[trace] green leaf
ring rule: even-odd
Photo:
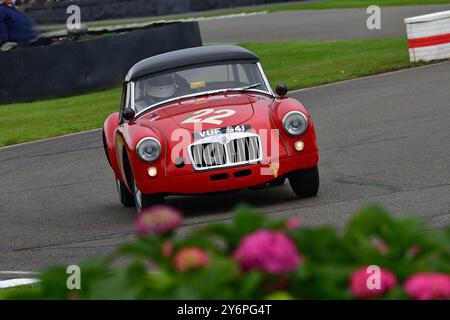
[[[206,227],[199,231],[199,235],[203,236],[206,238],[213,240],[218,240],[216,239],[222,240],[222,247],[225,251],[229,253],[239,243],[241,236],[235,232],[233,227],[229,225],[223,224],[213,224]]]
[[[150,237],[148,238],[140,238],[133,242],[124,244],[119,247],[118,252],[119,256],[122,255],[126,255],[134,257],[141,257],[150,258],[153,260],[159,261],[162,257],[162,246],[163,242],[162,239],[155,237]]]
[[[289,293],[285,292],[276,292],[269,295],[264,298],[266,300],[294,300],[294,299]]]
[[[251,233],[257,230],[262,227],[264,221],[264,217],[262,215],[258,215],[254,210],[249,207],[245,205],[239,205],[235,211],[233,223],[234,227],[234,231],[241,236]]]
[[[335,264],[317,264],[306,262],[298,271],[293,274],[291,294],[302,299],[350,299],[351,295],[348,286],[349,277],[354,270],[354,267]]]
[[[375,234],[380,235],[384,234],[389,228],[392,228],[394,221],[386,211],[379,206],[373,205],[362,210],[355,216],[353,218],[348,225],[345,235],[346,238],[351,239],[358,239],[362,236],[368,237]]]
[[[69,290],[67,287],[67,283],[68,275],[65,267],[60,266],[58,267],[52,267],[46,270],[38,276],[41,281],[40,285],[42,289],[42,295],[45,299],[52,300],[64,300],[68,299]]]
[[[90,299],[101,300],[131,300],[140,298],[146,284],[145,281],[141,281],[146,278],[147,272],[146,268],[138,261],[134,261],[131,265],[124,269],[119,269],[114,272],[110,273],[108,277],[99,280],[95,280],[90,291],[89,296]]]
[[[237,284],[238,288],[237,289],[237,296],[233,299],[254,299],[261,294],[260,289],[262,283],[264,279],[263,273],[256,271],[246,272],[239,280]]]
[[[229,258],[213,254],[211,257],[211,264],[207,267],[202,268],[202,269],[184,273],[179,273],[176,279],[177,283],[182,283],[187,286],[193,288],[197,291],[197,295],[203,299],[230,299],[234,297],[228,295],[226,288],[236,280],[237,270],[237,265]]]
[[[305,256],[305,258],[317,263],[339,262],[348,263],[355,261],[355,259],[352,253],[338,235],[334,229],[330,228],[320,228],[318,229],[300,229],[288,232],[289,236],[294,240],[301,254]]]

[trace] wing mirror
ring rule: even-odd
[[[129,108],[125,108],[122,113],[122,116],[124,120],[129,121],[133,120],[135,117],[135,111],[133,109]]]
[[[276,86],[275,93],[281,98],[285,96],[288,92],[288,89],[286,85],[282,83]]]
[[[122,116],[126,121],[130,121],[133,120],[136,115],[136,111],[135,113],[134,110],[130,108],[124,108],[122,112]]]

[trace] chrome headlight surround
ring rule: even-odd
[[[300,136],[305,133],[309,126],[309,123],[307,118],[305,114],[299,111],[291,111],[285,115],[282,121],[282,125],[284,130],[288,135],[296,137]],[[299,123],[294,125],[294,121],[299,121],[297,122]]]
[[[160,157],[162,152],[162,148],[160,143],[157,139],[149,137],[148,137],[141,139],[136,146],[136,153],[139,158],[143,161],[147,163],[151,163],[155,161]],[[149,151],[149,147],[151,151],[150,153]]]

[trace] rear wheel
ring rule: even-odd
[[[138,187],[134,178],[133,176],[132,180],[132,184],[134,195],[134,201],[136,208],[137,212],[140,213],[151,206],[162,203],[164,199],[163,195],[157,194],[148,195],[141,192]]]
[[[313,197],[317,196],[319,188],[320,183],[319,172],[317,165],[316,167],[296,171],[289,174],[289,181],[291,186],[293,190],[299,198],[304,198]]]
[[[126,187],[124,183],[117,179],[116,180],[116,185],[119,198],[120,201],[124,207],[133,207],[134,205],[134,198],[133,196]]]

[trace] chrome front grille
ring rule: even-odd
[[[230,163],[239,163],[253,161],[257,160],[259,157],[259,136],[254,136],[252,137],[248,137],[231,140],[227,145],[228,152],[230,159]]]
[[[234,133],[230,134],[213,136],[199,141],[189,146],[189,152],[192,164],[195,170],[204,170],[222,168],[243,165],[257,162],[262,160],[262,150],[260,138],[258,135],[251,133]]]
[[[225,145],[218,143],[208,143],[206,144],[201,144],[192,146],[193,163],[195,163],[195,166],[201,168],[206,168],[223,165],[226,163],[226,158]]]

